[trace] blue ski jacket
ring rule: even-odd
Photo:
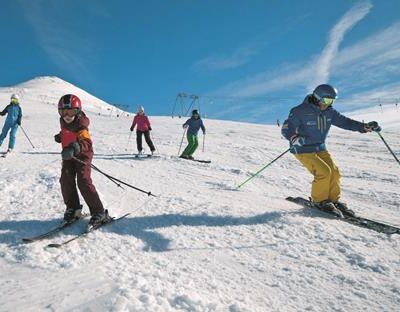
[[[22,110],[19,104],[15,104],[9,103],[11,104],[7,105],[5,109],[1,112],[0,113],[1,116],[8,114],[5,123],[7,126],[11,127],[15,126],[15,124],[21,125],[22,111]]]
[[[299,105],[291,109],[288,119],[283,123],[281,131],[284,137],[289,140],[296,135],[303,137],[305,139],[303,146],[297,147],[291,146],[291,153],[298,154],[326,151],[325,141],[331,126],[333,125],[343,129],[364,133],[365,124],[361,122],[351,119],[342,115],[331,106],[323,111],[312,101],[312,95],[307,95],[302,104]]]
[[[188,134],[197,136],[199,130],[202,129],[203,134],[205,134],[205,127],[201,118],[196,119],[192,117],[186,121],[183,125],[183,126],[187,126],[189,127],[187,132]]]

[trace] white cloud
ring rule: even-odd
[[[83,58],[81,55],[91,56],[91,49],[87,42],[82,38],[82,34],[77,34],[65,28],[64,20],[58,24],[56,15],[51,17],[45,15],[45,1],[36,1],[26,2],[24,1],[20,3],[21,10],[32,27],[37,38],[39,46],[42,48],[52,62],[59,67],[74,74],[78,73],[83,74],[86,70],[87,57]],[[79,53],[77,53],[77,49],[79,49]]]
[[[194,66],[198,70],[213,70],[211,71],[220,70],[233,69],[245,64],[250,61],[251,57],[257,54],[256,49],[248,47],[244,47],[236,50],[231,55],[217,56],[213,56],[207,57],[196,62]]]
[[[400,23],[396,23],[377,33],[373,34],[367,38],[339,51],[339,45],[344,35],[354,24],[351,19],[359,21],[371,8],[369,1],[355,6],[346,13],[332,29],[328,43],[321,54],[312,56],[304,62],[287,65],[282,65],[274,71],[268,71],[230,83],[211,93],[216,94],[228,94],[232,96],[257,96],[284,91],[287,95],[300,88],[310,91],[320,82],[326,82],[330,78],[344,90],[349,91],[364,87],[371,87],[376,88],[379,83],[390,83],[390,75],[399,75],[400,69]]]
[[[344,99],[339,101],[338,103],[343,110],[349,111],[361,108],[364,108],[381,104],[394,104],[400,102],[400,82],[397,82],[373,88],[366,91],[358,92],[352,94]]]
[[[310,91],[320,82],[330,81],[338,87],[340,93],[338,105],[345,110],[351,110],[357,108],[386,103],[393,103],[400,98],[400,50],[400,22],[395,23],[380,31],[373,33],[366,38],[341,49],[339,47],[344,35],[350,30],[354,23],[348,20],[353,18],[358,21],[368,13],[371,8],[370,2],[365,2],[354,7],[344,15],[332,29],[328,43],[319,55],[315,55],[302,62],[282,65],[274,71],[266,71],[250,77],[235,81],[211,93],[212,94],[249,97],[242,100],[242,107],[247,102],[247,110],[250,114],[252,110],[262,113],[262,107],[267,109],[265,105],[250,105],[251,98],[257,96],[263,96],[266,102],[275,103],[280,99],[282,103],[295,103],[302,100],[303,90]],[[274,107],[274,111],[277,115],[280,107]],[[316,79],[316,68],[318,75]]]
[[[400,23],[395,23],[389,27],[355,44],[340,51],[333,63],[335,70],[333,77],[340,82],[341,85],[346,86],[351,89],[376,87],[379,84],[390,83],[392,76],[398,77],[400,73],[400,38],[398,34],[400,33]]]
[[[329,81],[332,62],[338,53],[340,43],[341,43],[345,35],[348,31],[368,14],[372,7],[372,3],[368,2],[359,3],[352,7],[339,21],[332,29],[330,32],[328,42],[320,55],[316,61],[313,72],[314,72],[314,79],[311,80],[307,89],[312,89],[316,85]]]
[[[283,66],[274,72],[266,72],[258,74],[258,75],[234,82],[222,88],[215,93],[223,94],[227,93],[233,96],[254,96],[261,95],[280,90],[297,85],[302,84],[312,76],[312,68],[308,65],[303,66],[301,65],[294,64],[292,65]]]

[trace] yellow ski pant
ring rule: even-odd
[[[313,201],[320,202],[324,200],[328,200],[334,202],[338,202],[340,195],[340,173],[338,168],[327,151],[312,153],[294,154],[297,159],[303,164],[314,177],[312,184],[312,189],[311,196]]]

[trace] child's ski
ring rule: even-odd
[[[83,218],[88,216],[88,214],[82,214],[81,218],[75,219],[74,221],[70,222],[66,222],[64,221],[59,224],[59,225],[45,233],[35,236],[32,237],[22,238],[22,241],[25,243],[29,243],[42,240],[49,238],[54,235],[75,223],[79,220]]]
[[[129,215],[131,213],[126,213],[126,214],[117,218],[112,218],[109,222],[103,223],[95,227],[90,228],[90,230],[86,230],[86,231],[79,234],[73,237],[72,238],[61,243],[54,243],[48,244],[47,248],[48,247],[55,248],[59,248],[70,243],[71,242],[81,238],[86,237],[86,235],[106,225],[110,224],[114,222],[122,219]]]

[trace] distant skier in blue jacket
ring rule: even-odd
[[[183,152],[180,157],[183,158],[189,159],[193,159],[193,154],[196,150],[198,146],[198,132],[201,128],[204,136],[206,130],[202,120],[197,109],[192,110],[192,114],[191,118],[186,121],[183,125],[184,128],[188,128],[187,132],[187,136],[188,144],[184,151]]]
[[[312,94],[307,95],[302,104],[291,109],[289,116],[282,126],[282,133],[284,137],[290,141],[291,151],[294,155],[314,176],[311,195],[313,202],[323,210],[331,212],[340,216],[344,214],[350,215],[354,215],[353,211],[348,209],[347,205],[339,200],[341,191],[340,186],[340,172],[326,148],[325,141],[331,126],[333,125],[346,130],[357,131],[363,133],[381,130],[377,122],[370,122],[366,124],[346,117],[342,115],[331,106],[337,97],[337,90],[329,84],[323,84],[316,87]]]
[[[17,129],[21,124],[22,115],[22,111],[19,102],[19,96],[16,94],[12,94],[10,104],[6,106],[6,108],[2,111],[0,113],[1,116],[7,115],[2,131],[0,135],[0,147],[10,130],[10,136],[8,148],[7,153],[11,152],[14,149],[15,145]]]

